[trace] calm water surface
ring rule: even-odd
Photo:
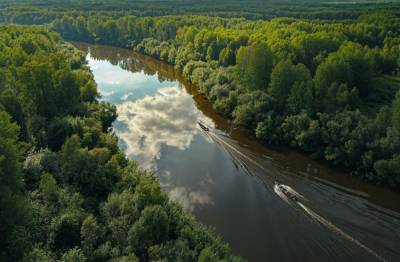
[[[213,111],[209,103],[172,67],[145,56],[123,49],[107,46],[73,43],[79,48],[88,52],[87,59],[103,99],[116,105],[119,116],[113,127],[119,138],[119,144],[129,158],[138,161],[143,167],[154,170],[164,190],[203,223],[212,226],[231,246],[234,254],[240,255],[251,261],[378,261],[400,261],[400,193],[374,186],[347,176],[343,172],[332,169],[303,155],[290,150],[265,147],[246,135],[243,131],[231,128],[231,124]],[[303,206],[287,203],[273,191],[275,181],[290,186],[304,197]],[[198,121],[202,121],[212,128],[209,133],[204,133],[198,126]]]

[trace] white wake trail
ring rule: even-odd
[[[265,170],[265,168],[261,165],[241,152],[237,149],[231,145],[220,138],[216,135],[210,132],[211,133],[207,133],[211,136],[216,140],[220,142],[222,144],[234,151],[234,152],[238,154],[250,162],[258,167],[263,170]]]
[[[382,261],[386,261],[385,259],[363,244],[359,241],[353,238],[340,229],[330,222],[326,220],[310,209],[301,203],[297,202],[298,205],[306,212],[312,217],[325,226],[336,233],[340,235],[346,239],[352,242],[366,251],[377,258],[378,260]]]
[[[326,220],[322,217],[304,205],[299,201],[295,201],[305,212],[320,223],[339,235],[355,244],[369,253],[375,257],[380,261],[387,262],[384,258],[380,256],[371,249],[366,246],[343,231],[332,223]],[[264,167],[257,162],[250,158],[246,155],[216,135],[210,132],[206,132],[210,137],[239,155],[256,166],[265,171]],[[282,191],[277,188],[277,185],[274,185],[274,190],[285,202],[290,204],[294,202],[288,198]],[[282,185],[289,193],[295,196],[300,200],[306,200],[302,195],[298,193],[290,187],[285,185]]]

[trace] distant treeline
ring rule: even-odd
[[[153,175],[143,171],[133,162],[128,161],[120,149],[110,127],[116,116],[115,106],[97,100],[98,94],[93,76],[87,67],[84,54],[63,41],[56,32],[50,33],[42,27],[0,26],[0,251],[1,261],[41,261],[45,262],[56,261],[74,262],[97,261],[241,261],[229,254],[229,247],[208,228],[199,224],[178,205],[170,202]]]
[[[260,19],[270,19],[278,17],[286,17],[327,20],[353,20],[367,13],[388,12],[400,14],[400,3],[396,2],[356,1],[351,2],[345,1],[295,1],[287,0],[283,1],[259,0],[224,0],[220,1],[206,0],[199,1],[195,0],[143,0],[139,1],[133,0],[120,1],[112,0],[28,0],[0,0],[0,8],[8,10],[3,14],[9,22],[12,21],[19,23],[26,21],[24,17],[35,15],[37,18],[38,10],[41,14],[42,20],[61,16],[66,12],[73,12],[77,15],[87,13],[106,13],[114,18],[130,15],[137,16],[159,16],[182,15],[203,15],[225,17],[240,17],[253,20]]]

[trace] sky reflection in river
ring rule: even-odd
[[[187,210],[193,212],[197,206],[211,205],[214,203],[207,189],[208,183],[211,183],[211,177],[205,177],[199,176],[199,181],[189,183],[197,185],[193,188],[187,184],[174,181],[177,171],[174,171],[174,178],[167,169],[158,170],[158,162],[162,159],[167,147],[168,154],[172,149],[176,149],[175,153],[180,155],[179,159],[190,163],[190,159],[184,159],[191,153],[186,152],[196,135],[199,140],[208,140],[204,137],[199,135],[197,124],[200,119],[207,121],[205,116],[197,109],[191,95],[176,81],[160,81],[156,74],[147,74],[143,71],[128,73],[119,62],[117,67],[106,60],[95,59],[89,52],[87,58],[89,66],[93,72],[103,100],[117,105],[118,118],[114,125],[114,130],[119,139],[119,143],[129,158],[138,161],[143,168],[157,172],[163,188],[169,192],[171,199],[180,203]]]
[[[136,159],[142,164],[144,168],[157,170],[157,165],[156,161],[161,158],[161,150],[163,146],[175,147],[182,151],[189,147],[197,130],[197,120],[200,116],[199,112],[195,108],[192,98],[181,88],[176,86],[160,88],[154,96],[147,96],[139,100],[123,102],[117,106],[118,118],[118,122],[123,122],[127,129],[115,131],[125,146],[125,151],[128,157]]]
[[[178,86],[178,82],[160,82],[156,76],[147,74],[140,72],[129,73],[124,69],[118,66],[112,64],[106,60],[98,60],[88,55],[89,68],[93,71],[95,80],[99,87],[99,90],[104,100],[115,104],[119,104],[128,100],[133,101],[148,96],[154,95],[160,87]]]
[[[191,212],[202,222],[215,228],[231,246],[235,254],[241,255],[252,261],[377,261],[375,257],[356,244],[358,240],[388,261],[396,261],[400,256],[400,194],[382,189],[352,178],[291,150],[277,150],[262,146],[239,130],[231,130],[231,125],[212,110],[207,101],[197,94],[189,83],[185,82],[173,68],[147,57],[122,49],[95,45],[88,56],[89,64],[104,100],[116,104],[119,116],[114,125],[121,146],[129,158],[137,160],[143,166],[154,170],[164,190],[168,192],[173,200],[180,202],[185,209]],[[292,208],[272,190],[275,182],[288,185],[307,198],[303,210]],[[212,132],[205,135],[197,125],[199,119],[212,126]],[[350,241],[337,233],[341,230],[357,241]],[[79,47],[87,51],[87,44],[75,43]],[[333,227],[326,227],[330,223],[339,229],[331,231]]]

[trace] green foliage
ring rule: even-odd
[[[206,247],[208,248],[203,249],[199,257],[199,262],[206,262],[219,261],[217,254],[214,253],[211,247]]]
[[[264,89],[266,88],[269,82],[272,69],[273,59],[272,53],[266,43],[261,42],[259,43],[254,43],[253,45],[245,47],[241,47],[238,51],[236,59],[237,77],[240,83],[251,90]]]
[[[195,16],[179,15],[180,11],[165,4],[135,3],[135,9],[119,9],[111,1],[104,5],[81,5],[77,13],[73,2],[55,7],[9,7],[0,9],[0,23],[47,24],[49,29],[58,32],[65,38],[132,48],[173,65],[208,98],[216,109],[266,142],[293,146],[338,164],[351,167],[359,177],[396,187],[400,186],[400,93],[397,75],[400,71],[399,17],[383,5],[377,12],[347,5],[318,7],[312,11],[307,7],[282,5],[278,8],[266,8],[257,1],[246,4],[218,2],[188,1],[182,12],[205,14],[220,4],[227,10],[211,11],[215,16]],[[7,261],[212,261],[240,260],[229,255],[229,248],[209,229],[197,223],[177,205],[170,202],[152,175],[142,171],[135,163],[129,162],[118,148],[116,138],[109,130],[116,117],[116,106],[96,101],[99,96],[93,77],[85,64],[85,55],[63,42],[59,36],[40,27],[0,26],[0,241],[0,255]],[[134,4],[124,1],[117,4],[119,8],[128,7]],[[254,19],[224,18],[234,16]],[[293,18],[271,18],[278,16]]]
[[[307,82],[308,81],[304,82],[297,82],[295,83],[290,91],[289,95],[287,99],[287,105],[288,109],[291,114],[297,114],[301,112],[303,110],[309,113],[313,111],[314,104],[313,103],[313,99],[314,99],[312,82],[311,81]]]
[[[288,109],[294,114],[299,113],[303,109],[310,111],[312,109],[313,91],[312,80],[308,69],[302,64],[295,65],[290,61],[280,61],[274,68],[271,74],[271,80],[268,92],[277,102],[279,109],[280,110],[287,105]]]
[[[42,174],[46,172],[49,173],[57,173],[59,169],[58,164],[57,154],[47,149],[42,149],[37,152],[30,152],[25,159],[23,166],[23,172],[25,184],[25,187],[30,189],[37,188]]]
[[[317,69],[315,77],[315,81],[317,97],[321,100],[320,108],[326,111],[327,105],[334,104],[344,105],[349,104],[353,109],[356,105],[353,101],[357,100],[358,94],[363,97],[367,96],[369,94],[371,87],[370,85],[373,72],[371,60],[367,56],[364,48],[363,48],[358,44],[348,43],[343,44],[337,52],[330,55]],[[338,108],[335,105],[333,109]]]
[[[396,77],[382,74],[396,74],[399,70],[400,53],[397,39],[400,32],[392,25],[400,23],[396,17],[386,13],[383,19],[378,19],[372,14],[355,21],[324,23],[320,21],[288,18],[278,18],[267,21],[255,21],[198,16],[194,18],[182,16],[168,17],[117,17],[89,15],[86,19],[88,30],[97,42],[134,48],[138,51],[175,65],[212,102],[213,106],[225,116],[233,119],[234,123],[248,128],[259,138],[273,144],[287,144],[311,152],[316,156],[353,168],[358,175],[380,182],[390,178],[376,173],[375,162],[389,159],[398,153],[397,147],[384,153],[383,144],[389,139],[387,134],[396,125],[396,109],[386,117],[385,126],[377,126],[374,117],[381,107],[390,105],[398,88]],[[112,32],[116,38],[110,39],[104,31]],[[170,30],[168,34],[163,33],[164,24]],[[73,38],[86,39],[75,32]],[[370,141],[364,137],[372,134],[374,138]],[[83,144],[90,146],[90,139]],[[62,23],[59,18],[53,24]],[[53,28],[64,33],[63,29]],[[331,19],[335,16],[323,16]]]
[[[251,128],[255,128],[258,122],[262,120],[267,114],[268,110],[272,110],[274,107],[274,99],[267,94],[261,91],[252,91],[254,92],[244,94],[239,97],[238,101],[238,105],[233,113],[233,115],[235,118],[234,122],[239,125],[245,126]]]
[[[376,171],[378,176],[383,177],[388,180],[391,185],[397,185],[400,181],[399,169],[400,167],[400,155],[395,155],[394,157],[388,160],[378,160],[374,165],[374,167]]]
[[[54,249],[58,251],[66,251],[80,244],[80,229],[82,221],[82,214],[77,212],[72,211],[64,214],[60,216],[53,220],[49,228],[50,230],[49,241]]]
[[[287,117],[281,125],[283,135],[283,139],[293,146],[299,147],[308,152],[314,152],[318,150],[323,142],[322,139],[322,131],[323,131],[320,127],[318,120],[313,120],[304,112],[298,114]]]
[[[61,170],[61,174],[60,178],[62,183],[71,185],[86,196],[91,196],[102,200],[112,189],[112,185],[117,181],[113,168],[109,164],[112,155],[109,148],[99,147],[88,150],[87,148],[82,148],[81,139],[76,135],[74,135],[66,141],[60,151]]]
[[[38,261],[49,262],[54,262],[57,260],[54,258],[54,254],[44,249],[37,245],[31,249],[31,251],[24,256],[22,261],[27,262],[34,262]]]
[[[392,109],[392,124],[394,128],[400,132],[400,90],[399,90],[396,95],[395,99],[393,100]]]
[[[0,171],[2,186],[7,186],[11,191],[16,191],[20,190],[22,185],[19,160],[21,152],[19,148],[18,141],[18,136],[19,128],[15,123],[11,123],[10,116],[5,112],[0,112],[0,135],[1,133],[0,140],[0,167],[1,167]]]
[[[49,174],[43,174],[39,185],[39,189],[43,198],[47,201],[50,202],[54,202],[58,199],[59,189],[59,188],[55,179]]]
[[[78,248],[74,248],[69,250],[63,254],[60,260],[62,262],[83,262],[87,261],[87,260],[82,251]]]
[[[82,247],[86,256],[90,259],[94,250],[98,243],[101,236],[101,231],[98,224],[96,217],[92,215],[88,215],[85,219],[82,224],[80,235],[81,235],[81,239]]]
[[[213,245],[222,259],[230,258],[228,250],[211,230],[199,224],[179,207],[169,201],[167,195],[163,193],[155,177],[139,169],[136,164],[127,160],[123,152],[119,150],[116,138],[109,129],[116,118],[116,106],[97,101],[98,93],[92,76],[84,62],[84,54],[71,47],[54,34],[37,27],[1,26],[0,47],[3,51],[0,56],[0,236],[1,243],[0,252],[3,261],[149,261],[150,255],[162,261],[175,259],[174,253],[195,262],[205,245]],[[75,20],[65,18],[57,25],[71,35],[77,33],[88,34],[84,16]],[[220,71],[218,75],[221,85],[231,81]],[[117,30],[115,23],[109,21],[108,25]],[[195,239],[199,234],[207,237]],[[191,228],[186,233],[181,228]],[[174,33],[170,30],[164,37]]]
[[[169,227],[169,223],[168,218],[166,213],[161,206],[147,206],[142,212],[138,220],[132,226],[129,231],[127,240],[131,249],[143,259],[147,256],[144,250],[154,245],[164,242],[168,239]]]
[[[256,132],[256,137],[259,139],[266,141],[271,144],[279,144],[280,142],[280,124],[281,124],[279,120],[270,115],[269,114],[266,118],[261,121],[257,123]]]
[[[23,197],[22,192],[22,185],[21,166],[20,162],[21,156],[21,151],[18,136],[19,128],[15,123],[11,123],[10,116],[4,112],[0,112],[0,239],[2,244],[0,248],[0,254],[4,257],[8,257],[12,260],[21,258],[25,248],[30,243],[23,243],[21,238],[25,233],[25,240],[29,242],[29,236],[26,234],[24,226],[26,226],[30,219],[29,210],[26,201]]]

